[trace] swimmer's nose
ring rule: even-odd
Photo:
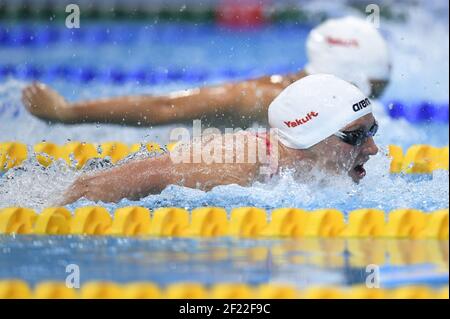
[[[369,137],[363,147],[363,151],[368,155],[372,155],[372,156],[377,154],[379,150],[373,138],[374,137]]]

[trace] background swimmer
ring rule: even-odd
[[[370,104],[355,111],[354,105],[366,100],[365,95],[353,85],[332,75],[318,74],[305,77],[289,86],[271,103],[268,112],[269,124],[278,131],[278,138],[270,143],[276,143],[278,166],[273,174],[284,168],[293,169],[300,181],[307,181],[311,175],[311,170],[315,168],[334,175],[348,174],[356,183],[366,175],[364,167],[370,156],[377,154],[378,150],[372,137],[376,133],[377,125]],[[123,198],[136,199],[152,193],[158,193],[171,184],[180,184],[187,187],[208,190],[218,185],[236,184],[245,186],[260,178],[259,174],[262,163],[239,163],[235,160],[231,163],[173,163],[170,154],[158,157],[127,162],[120,166],[91,175],[82,176],[65,192],[64,205],[83,197],[96,201],[115,202]],[[285,123],[301,114],[307,114],[313,112],[317,115],[301,124],[294,126]],[[240,146],[235,148],[234,158],[248,151],[248,140]],[[229,145],[222,144],[218,152],[224,152]],[[189,148],[194,149],[192,143]]]
[[[32,114],[47,121],[69,123],[101,122],[134,125],[155,125],[187,121],[199,118],[209,123],[223,122],[226,118],[245,126],[255,121],[266,122],[268,107],[275,97],[285,88],[297,80],[309,74],[330,73],[357,85],[365,94],[374,98],[380,96],[388,83],[390,75],[390,62],[386,43],[378,31],[369,23],[364,20],[352,17],[332,19],[320,25],[311,31],[307,40],[308,63],[304,70],[292,74],[268,76],[246,81],[180,91],[161,96],[127,96],[69,103],[59,94],[44,84],[36,83],[24,89],[22,99],[25,106]]]

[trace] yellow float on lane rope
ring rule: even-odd
[[[446,240],[449,234],[449,212],[448,208],[426,213],[416,209],[400,208],[387,213],[377,209],[358,209],[349,213],[348,222],[345,222],[343,213],[335,209],[322,209],[311,211],[295,208],[284,208],[274,209],[268,219],[266,210],[255,207],[242,207],[233,209],[228,219],[226,209],[215,207],[203,207],[194,209],[190,212],[183,208],[172,207],[155,209],[152,218],[150,210],[144,207],[134,206],[119,208],[112,214],[103,206],[87,206],[76,209],[73,215],[64,207],[45,208],[39,215],[32,209],[18,207],[0,208],[0,234],[75,235],[84,235],[160,237],[214,237],[229,236],[241,238],[335,238],[334,242],[340,247],[338,238],[399,238],[420,239],[424,238]]]
[[[33,226],[36,219],[37,215],[34,210],[26,208],[14,207],[8,208],[0,209],[0,234],[33,234]]]
[[[41,235],[67,235],[71,233],[70,227],[72,216],[69,210],[63,207],[46,208],[39,214],[37,216],[36,222],[34,226],[34,234]]]
[[[237,237],[259,237],[262,233],[263,229],[267,226],[267,222],[266,211],[262,209],[254,207],[241,207],[239,208],[234,208],[231,212],[230,224],[229,229],[229,235]]]
[[[288,284],[265,283],[259,286],[255,286],[245,283],[230,282],[226,283],[218,283],[208,286],[195,282],[175,282],[163,287],[151,282],[134,282],[123,284],[105,281],[91,281],[83,284],[80,289],[67,287],[64,282],[47,281],[38,283],[32,290],[25,281],[14,279],[0,280],[0,299],[20,298],[24,299],[33,298],[49,298],[53,299],[70,298],[103,299],[132,298],[146,299],[153,298],[179,299],[230,298],[240,299],[244,298],[249,299],[259,298],[266,299],[276,299],[280,298],[287,299],[295,298],[322,299],[326,298],[373,299],[383,298],[408,299],[426,298],[439,299],[448,299],[448,286],[444,286],[437,289],[426,286],[403,286],[391,289],[370,289],[362,285],[348,286],[314,286],[299,290]]]
[[[71,234],[78,235],[106,235],[112,223],[111,217],[108,211],[104,208],[100,206],[87,206],[85,207],[77,208],[71,221]]]

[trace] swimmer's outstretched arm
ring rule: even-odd
[[[65,205],[73,202],[83,197],[94,201],[117,202],[124,198],[135,200],[151,194],[159,194],[167,185],[176,184],[187,187],[201,189],[206,191],[218,185],[237,184],[244,186],[254,180],[258,172],[258,166],[254,164],[240,163],[221,164],[187,163],[173,164],[169,154],[161,156],[128,162],[120,166],[91,175],[85,175],[77,179],[65,193],[62,201],[58,205]]]
[[[286,86],[304,75],[303,73],[284,76],[276,76],[264,77],[252,80],[215,86],[191,89],[159,96],[144,95],[140,96],[127,96],[69,103],[58,93],[42,83],[35,83],[23,89],[22,100],[28,111],[38,117],[52,122],[75,123],[85,123],[89,122],[102,123],[112,123],[132,125],[155,125],[186,121],[205,117],[212,120],[222,116],[243,116],[250,117],[254,120],[266,118],[269,104]]]

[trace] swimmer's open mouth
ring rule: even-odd
[[[366,171],[364,167],[364,163],[356,165],[353,169],[355,172],[357,177],[361,179],[366,175]]]
[[[364,165],[368,160],[368,158],[357,162],[357,164],[353,167],[351,176],[352,175],[357,179],[359,180],[365,177],[366,175],[366,171],[364,167]]]

